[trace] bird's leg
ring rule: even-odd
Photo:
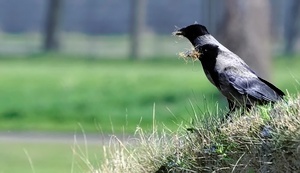
[[[234,112],[236,108],[235,103],[232,101],[228,99],[227,98],[229,108],[229,112]]]
[[[252,109],[253,105],[251,105],[247,104],[246,107],[246,111],[250,111]],[[243,113],[244,115],[244,110]]]
[[[228,99],[227,98],[228,103],[229,111],[221,120],[222,123],[229,119],[231,116],[230,114],[236,110],[237,108],[236,104],[232,101]]]

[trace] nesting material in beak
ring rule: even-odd
[[[200,56],[201,55],[197,50],[196,52],[195,48],[191,48],[193,49],[190,49],[184,52],[180,52],[179,55],[179,57],[184,59],[187,63],[190,60],[192,60],[192,62],[196,61]],[[180,29],[176,31],[171,34],[181,37],[185,36],[184,35],[184,34]]]
[[[199,59],[201,54],[201,53],[197,51],[193,48],[184,52],[180,52],[179,55],[180,58],[183,58],[187,63],[189,60],[193,60],[191,61],[193,62]]]

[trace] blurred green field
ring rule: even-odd
[[[97,166],[102,160],[103,153],[102,146],[98,144],[88,145],[88,151],[86,154],[84,151],[84,145],[82,144],[75,147],[71,144],[65,143],[47,143],[11,142],[0,142],[0,172],[3,173],[35,173],[64,173],[68,172],[77,173],[87,172],[90,170],[89,165],[85,163],[84,159],[89,160],[93,166]],[[84,152],[81,154],[74,154],[73,150],[74,148],[76,152],[80,152],[79,147]]]
[[[197,111],[206,111],[207,106],[213,108],[218,101],[221,109],[225,108],[224,101],[217,91],[206,79],[199,62],[186,64],[183,60],[176,58],[157,58],[150,60],[143,60],[134,62],[126,60],[104,60],[66,57],[62,55],[34,55],[32,58],[22,57],[9,57],[0,59],[0,130],[18,131],[23,130],[33,131],[37,130],[44,131],[74,131],[79,128],[79,124],[83,126],[84,130],[90,132],[97,132],[132,133],[138,125],[146,129],[152,127],[152,109],[155,102],[156,121],[170,128],[176,128],[177,123],[188,121],[193,115],[190,101],[195,106]],[[300,62],[299,58],[289,59],[276,59],[274,66],[272,82],[282,89],[288,89],[292,94],[297,91],[300,69],[299,68]]]

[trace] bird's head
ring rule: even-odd
[[[183,36],[187,38],[192,44],[196,38],[200,36],[202,36],[210,33],[207,30],[205,26],[198,24],[192,24],[194,25],[190,25],[186,27],[180,29],[174,32],[173,34],[179,36]]]

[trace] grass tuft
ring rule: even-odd
[[[197,118],[188,130],[181,125],[179,126],[177,131],[171,131],[165,130],[159,133],[154,122],[152,133],[145,133],[142,128],[137,128],[135,138],[128,145],[115,138],[117,142],[105,149],[106,153],[106,160],[102,165],[100,169],[96,169],[90,172],[96,173],[103,172],[163,172],[294,172],[300,169],[300,157],[299,153],[300,139],[300,96],[295,97],[289,96],[286,100],[273,105],[259,106],[241,115],[242,110],[234,113],[232,120],[222,124],[218,118],[211,117],[205,119]]]

